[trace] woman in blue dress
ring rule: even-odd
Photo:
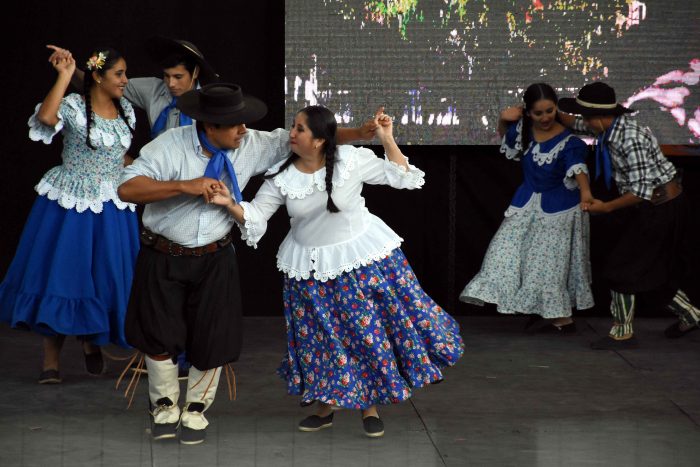
[[[122,167],[131,160],[126,153],[131,143],[135,120],[133,108],[122,96],[127,82],[125,61],[117,51],[107,48],[96,50],[88,61],[83,94],[64,95],[77,65],[71,55],[53,59],[52,64],[58,74],[57,80],[28,122],[30,139],[48,144],[59,131],[63,134],[62,164],[49,170],[35,187],[38,195],[25,226],[14,258],[0,287],[0,319],[13,327],[33,330],[43,336],[44,358],[39,383],[60,383],[59,354],[66,335],[76,335],[82,340],[87,372],[101,375],[104,365],[99,346],[112,343],[127,347],[122,328],[132,279],[132,271],[139,245],[137,216],[134,205],[122,202],[116,193]]]
[[[383,184],[402,189],[419,189],[424,183],[424,173],[409,163],[393,140],[391,119],[382,113],[375,116],[377,136],[384,147],[386,159],[379,159],[372,150],[345,145],[336,146],[336,121],[333,113],[322,106],[310,106],[297,113],[290,135],[291,156],[268,170],[265,182],[251,202],[234,203],[224,183],[212,202],[226,206],[237,221],[248,244],[255,246],[267,230],[267,220],[284,204],[290,217],[290,231],[278,250],[277,267],[284,275],[283,299],[287,328],[288,350],[278,373],[286,380],[288,393],[301,396],[302,406],[318,402],[318,412],[301,421],[299,429],[308,433],[332,426],[334,408],[361,409],[365,434],[370,437],[382,437],[384,430],[376,405],[400,403],[409,398],[414,389],[442,380],[442,368],[454,365],[464,352],[457,322],[430,298],[421,287],[400,247],[402,239],[380,219],[368,211],[361,193],[364,184]]]
[[[589,228],[588,215],[580,207],[592,199],[585,160],[588,147],[557,120],[557,95],[548,84],[539,83],[529,86],[524,94],[524,107],[513,107],[502,111],[498,132],[504,136],[501,151],[507,158],[521,161],[524,178],[505,213],[503,222],[489,245],[480,271],[466,286],[460,295],[461,301],[481,305],[485,302],[496,304],[498,312],[506,314],[532,314],[529,326],[542,319],[548,320],[546,325],[534,329],[557,333],[572,333],[576,331],[571,308],[585,309],[593,307],[589,253]]]

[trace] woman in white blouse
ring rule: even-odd
[[[377,404],[398,403],[410,397],[412,389],[443,380],[441,369],[454,364],[462,356],[463,346],[458,324],[423,291],[400,248],[402,239],[380,219],[367,210],[361,191],[364,184],[387,184],[395,188],[418,189],[424,184],[424,173],[408,163],[393,138],[391,119],[380,111],[374,118],[378,126],[376,133],[385,150],[386,158],[382,161],[370,149],[336,145],[336,121],[332,112],[322,106],[310,106],[297,113],[290,135],[292,153],[288,159],[271,168],[264,183],[252,201],[235,204],[225,183],[221,182],[211,202],[227,207],[238,222],[245,240],[254,247],[266,231],[268,219],[284,204],[290,216],[290,230],[279,249],[276,266],[285,276],[283,295],[288,339],[288,351],[278,372],[287,381],[288,393],[302,396],[302,406],[318,402],[318,412],[300,422],[300,431],[317,431],[331,426],[334,408],[362,409],[364,432],[371,437],[383,436],[384,429],[376,408]]]

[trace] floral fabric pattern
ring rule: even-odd
[[[41,104],[37,105],[35,112],[28,121],[30,139],[50,144],[54,136],[61,131],[63,135],[62,165],[50,169],[42,178],[35,188],[39,195],[45,195],[66,209],[75,209],[78,213],[89,209],[96,214],[102,212],[102,204],[111,200],[119,209],[129,209],[135,212],[135,205],[121,201],[116,193],[124,161],[124,156],[131,143],[132,137],[129,127],[134,128],[135,118],[132,106],[125,98],[120,100],[128,124],[120,117],[113,119],[103,119],[94,113],[90,134],[90,141],[96,149],[89,148],[85,143],[87,131],[87,123],[85,105],[80,95],[70,94],[62,99],[58,114],[59,122],[53,127],[43,125],[36,117]]]
[[[345,408],[362,409],[373,405],[398,403],[411,397],[412,389],[443,380],[442,369],[454,365],[462,355],[464,347],[457,322],[439,306],[423,291],[402,251],[396,248],[389,257],[352,270],[326,282],[313,279],[301,280],[286,277],[283,290],[288,343],[288,351],[277,373],[287,381],[288,394],[301,395],[303,405],[318,401]]]

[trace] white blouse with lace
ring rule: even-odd
[[[90,140],[95,149],[91,149],[85,142],[87,131],[85,103],[79,94],[70,94],[62,99],[58,112],[58,122],[53,127],[42,124],[37,117],[41,104],[36,105],[35,113],[28,120],[30,139],[50,144],[56,134],[62,131],[63,141],[62,164],[49,170],[42,178],[35,188],[39,195],[44,195],[66,209],[74,209],[78,212],[83,212],[89,209],[95,213],[101,213],[104,202],[112,201],[118,209],[129,209],[135,212],[135,205],[121,201],[116,193],[124,162],[124,156],[131,143],[132,137],[129,127],[135,128],[135,116],[131,104],[124,98],[119,99],[126,118],[104,119],[94,113],[90,133]]]
[[[332,182],[332,198],[340,212],[332,213],[326,209],[327,197],[325,179],[327,169],[323,168],[311,174],[301,172],[292,164],[273,178],[265,180],[252,202],[242,202],[245,224],[239,226],[248,245],[255,247],[267,229],[267,221],[281,205],[285,205],[290,216],[290,230],[280,246],[277,257],[277,268],[291,278],[300,280],[312,277],[317,280],[326,281],[364,265],[386,257],[401,244],[402,239],[379,218],[369,212],[361,195],[363,184],[386,184],[395,188],[418,189],[424,184],[424,173],[412,165],[407,169],[387,159],[380,159],[369,149],[350,146],[338,146]],[[276,173],[283,162],[272,167],[267,173]]]

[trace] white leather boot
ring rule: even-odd
[[[154,440],[175,438],[177,434],[177,425],[180,418],[180,410],[177,404],[179,398],[180,388],[178,378],[178,367],[169,359],[159,361],[146,356],[145,360],[148,372],[149,396],[149,411],[151,415],[152,423],[151,432]]]
[[[208,422],[204,414],[214,401],[219,380],[223,367],[218,367],[210,370],[202,371],[191,365],[189,370],[186,403],[181,416],[181,425],[180,442],[183,444],[198,444],[204,441],[206,434],[206,429]]]

